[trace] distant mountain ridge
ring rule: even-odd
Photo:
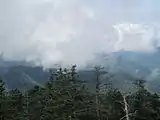
[[[108,54],[103,54],[98,56],[95,61],[96,61],[104,66],[108,72],[114,76],[111,80],[116,86],[121,88],[125,87],[125,83],[131,85],[134,80],[138,78],[142,78],[147,80],[148,81],[148,85],[147,86],[155,91],[159,91],[160,90],[159,85],[160,87],[159,77],[160,73],[156,72],[156,74],[153,72],[159,70],[160,68],[160,53],[159,51],[152,53],[141,53],[126,51],[119,51],[121,52],[116,52]],[[2,59],[0,59],[0,76],[6,81],[8,88],[12,88],[12,89],[17,87],[21,89],[25,86],[30,87],[34,85],[42,85],[47,81],[49,76],[49,72],[48,71],[44,71],[42,67],[40,66],[33,66],[29,63],[21,61],[6,61]],[[79,71],[79,73],[82,79],[83,79],[90,82],[88,83],[93,87],[95,84],[95,80],[94,73],[93,69],[91,70],[83,70]],[[104,83],[107,81],[103,81]]]

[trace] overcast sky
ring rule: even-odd
[[[40,62],[46,67],[56,63],[61,62],[65,64],[72,64],[76,63],[80,65],[84,65],[88,61],[93,59],[95,53],[105,52],[105,53],[122,50],[121,49],[133,51],[141,51],[146,52],[154,50],[154,45],[159,36],[160,6],[160,0],[0,0],[0,51],[4,53],[4,58],[8,60],[22,60],[33,61],[37,63]]]

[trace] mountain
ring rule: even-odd
[[[9,89],[12,89],[17,88],[22,89],[31,87],[35,85],[39,85],[43,86],[43,85],[47,80],[49,76],[49,74],[46,70],[45,72],[42,67],[37,67],[21,66],[13,66],[11,67],[7,67],[5,72],[1,73],[0,74],[0,75],[5,81],[7,85],[6,87]]]
[[[102,83],[107,83],[109,79],[110,81],[108,82],[111,82],[117,87],[121,89],[125,90],[132,87],[132,84],[136,78],[137,80],[138,78],[147,80],[147,87],[152,90],[155,91],[159,91],[160,89],[159,88],[160,84],[159,79],[160,72],[156,72],[160,69],[160,53],[159,51],[152,53],[144,53],[125,51],[118,51],[120,52],[116,52],[108,54],[102,54],[98,56],[97,56],[95,64],[101,64],[105,67],[104,71],[108,71],[109,73],[110,74],[105,74],[104,73]],[[18,88],[22,89],[25,87],[31,87],[34,85],[41,85],[43,86],[46,81],[47,81],[49,76],[49,72],[48,71],[44,71],[42,67],[39,67],[33,66],[29,63],[16,61],[5,61],[2,59],[0,59],[0,76],[4,79],[7,84],[7,88],[10,89]],[[95,77],[93,67],[92,69],[88,69],[80,70],[79,72],[79,76],[84,80],[88,81],[90,89],[94,89],[95,87]],[[106,78],[109,76],[113,76],[108,79]]]
[[[25,66],[32,66],[35,65],[31,62],[22,61],[12,60],[13,61],[9,60],[4,60],[3,54],[1,52],[0,57],[0,68],[5,68],[9,67],[22,65]]]
[[[113,81],[114,84],[116,84],[116,86],[121,88],[125,88],[126,84],[125,84],[126,82],[128,86],[131,87],[133,80],[138,79],[142,79],[147,80],[147,88],[153,91],[160,91],[160,82],[159,80],[160,76],[160,72],[158,72],[156,71],[160,71],[160,50],[158,47],[157,50],[154,52],[139,52],[123,51],[115,52],[108,54],[103,54],[99,55],[95,63],[96,64],[100,64],[105,67],[108,72],[114,75],[115,75],[115,79]],[[155,73],[156,72],[156,75]]]

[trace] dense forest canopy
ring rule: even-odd
[[[111,83],[103,84],[101,81],[101,75],[110,73],[104,72],[102,67],[95,67],[94,79],[95,83],[95,92],[90,92],[88,89],[88,84],[86,80],[81,79],[76,70],[76,66],[72,66],[71,69],[63,69],[61,68],[56,71],[50,71],[50,76],[48,80],[43,87],[37,85],[32,88],[28,89],[27,87],[22,90],[15,89],[11,90],[6,90],[4,81],[0,79],[0,116],[1,120],[160,120],[160,103],[159,94],[155,93],[151,93],[146,89],[145,85],[146,81],[144,80],[138,79],[134,81],[135,90],[134,92],[126,91],[125,92],[118,89]]]

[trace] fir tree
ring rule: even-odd
[[[5,84],[2,79],[1,81],[0,79],[0,119],[2,120],[6,120],[7,118],[8,107],[7,100],[6,92],[5,88]]]

